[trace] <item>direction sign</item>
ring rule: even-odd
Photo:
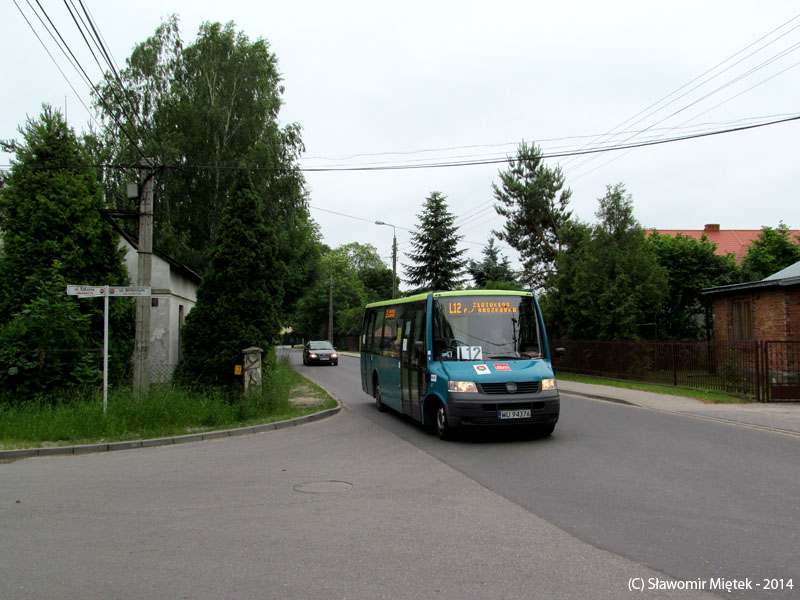
[[[135,286],[109,286],[109,296],[151,296],[151,287]]]
[[[66,294],[81,297],[104,297],[104,334],[103,357],[103,414],[105,414],[107,406],[108,366],[108,313],[109,297],[124,296],[151,296],[151,288],[142,286],[109,286],[111,285],[96,286],[67,285]]]
[[[107,294],[110,296],[151,296],[151,288],[140,286],[89,286],[67,285],[67,294],[82,297],[101,297]]]
[[[106,293],[107,286],[91,286],[71,285],[67,285],[67,294],[82,297],[93,297],[104,296]]]

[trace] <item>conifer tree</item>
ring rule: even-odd
[[[22,371],[33,362],[38,369],[59,371],[37,377],[37,391],[46,391],[48,386],[59,385],[63,387],[93,379],[102,371],[102,361],[96,353],[91,369],[82,368],[80,376],[72,370],[85,358],[75,350],[101,349],[103,342],[103,301],[68,299],[77,305],[77,313],[88,316],[89,327],[80,326],[81,335],[55,329],[72,327],[70,318],[54,318],[49,324],[41,319],[29,327],[25,321],[43,313],[42,302],[62,302],[54,296],[52,283],[56,281],[80,285],[126,285],[128,279],[118,235],[102,216],[103,192],[85,149],[59,112],[45,105],[39,120],[29,120],[21,130],[24,140],[15,145],[16,158],[0,192],[0,227],[3,231],[0,252],[0,326],[15,322],[3,331],[27,336],[23,345],[14,340],[22,354],[7,355],[8,369]],[[110,373],[113,380],[119,378],[128,365],[133,345],[133,302],[116,298],[109,306],[110,338]],[[67,315],[72,310],[53,305],[53,315]],[[21,378],[16,384],[23,393],[30,378]],[[68,340],[70,347],[61,347],[54,340]]]
[[[519,146],[516,158],[510,161],[508,170],[499,173],[501,185],[493,184],[494,197],[499,202],[495,206],[496,213],[507,218],[503,230],[495,232],[498,238],[517,250],[524,267],[522,275],[527,285],[537,288],[546,287],[548,278],[557,274],[558,257],[565,250],[563,231],[573,216],[568,207],[572,192],[564,187],[565,179],[560,168],[550,169],[544,162],[541,151],[535,144],[529,145],[523,142]]]
[[[500,250],[495,244],[495,238],[490,236],[488,245],[483,250],[483,261],[469,260],[468,272],[478,288],[498,288],[521,289],[514,272],[511,268],[510,261],[506,256],[500,254]]]
[[[435,190],[425,201],[422,212],[417,216],[419,223],[417,229],[411,236],[412,251],[406,254],[415,265],[404,265],[410,284],[420,290],[426,289],[437,290],[454,290],[464,283],[463,276],[466,260],[462,257],[465,251],[457,246],[463,237],[457,234],[457,229],[454,225],[455,217],[448,209],[445,196]]]
[[[279,314],[284,294],[282,284],[285,267],[279,257],[273,204],[262,201],[246,171],[242,168],[223,208],[217,237],[212,249],[209,269],[198,290],[197,304],[187,317],[182,335],[184,356],[176,369],[175,378],[179,383],[218,386],[236,386],[234,366],[241,363],[243,349],[254,346],[269,351],[280,330]]]

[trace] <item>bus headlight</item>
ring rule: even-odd
[[[548,379],[541,380],[541,391],[556,390],[556,381],[553,377]]]
[[[452,380],[448,382],[448,392],[468,392],[477,393],[477,387],[475,382],[469,381],[452,381]]]

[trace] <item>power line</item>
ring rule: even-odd
[[[759,86],[791,69],[800,65],[800,60],[779,72],[757,83],[736,95],[731,97],[682,123],[679,127],[685,125],[691,121],[729,102],[747,92]],[[584,172],[576,176],[571,176],[570,180],[574,182],[630,154],[634,150],[631,149],[604,162],[592,169]]]
[[[73,85],[42,40],[38,33],[33,26],[15,0],[13,0],[15,5],[25,21],[51,60],[62,75],[73,92],[97,126],[100,127],[100,125],[96,120]]]
[[[639,124],[649,117],[657,113],[730,70],[800,27],[798,25],[758,48],[728,67],[699,83],[687,91],[658,108],[663,102],[698,81],[704,78],[749,49],[768,38],[800,17],[799,14],[779,26],[703,73],[615,127],[602,137],[608,137],[616,130],[645,113],[642,117],[632,123],[631,126]],[[649,130],[693,105],[731,85],[742,78],[751,74],[797,48],[795,46],[764,62],[753,69],[711,92],[702,98],[655,122],[640,132],[630,132],[628,128],[614,135],[631,134],[623,141],[628,141]],[[590,157],[582,161],[574,168],[578,168],[594,160],[597,157]],[[568,165],[570,161],[566,161],[565,166]],[[605,165],[613,161],[606,161]]]
[[[46,18],[49,25],[45,22],[29,0],[26,1],[28,5],[58,47],[79,75],[83,78],[85,83],[96,93],[100,101],[106,108],[112,116],[117,125],[143,159],[147,158],[128,132],[126,128],[122,125],[103,99],[98,90],[91,81],[86,71],[62,35],[38,0],[35,0],[40,12]],[[55,63],[55,60],[47,49],[42,40],[32,27],[31,27],[40,43],[51,58]],[[19,6],[14,0],[16,6],[30,26],[32,26]],[[57,67],[72,88],[71,83],[56,62]],[[87,112],[91,113],[87,107]]]
[[[82,0],[78,0],[86,18],[85,23],[75,6],[73,0],[69,0],[81,20],[80,24],[77,20],[67,4],[67,8],[102,73],[106,74],[96,57],[83,31],[84,28],[101,54],[112,76],[110,78],[116,81],[119,87],[121,95],[131,112],[129,113],[121,101],[119,108],[125,117],[140,129],[138,134],[146,136],[159,148],[163,149],[163,144],[143,123],[137,108],[134,104],[119,73],[114,60],[104,41],[103,37],[88,11]],[[100,92],[95,89],[98,96]],[[64,0],[66,6],[68,0]]]
[[[509,163],[516,161],[516,157],[507,156],[502,158],[494,158],[469,161],[456,161],[414,164],[404,164],[373,166],[331,167],[324,168],[314,167],[259,167],[181,164],[167,165],[155,165],[162,169],[183,170],[189,169],[202,170],[244,170],[252,172],[284,172],[288,171],[311,172],[352,172],[409,170],[462,167]],[[612,145],[573,151],[542,153],[541,158],[547,159],[596,154],[660,145],[739,132],[792,122],[800,120],[800,114],[775,120],[712,131],[702,132],[669,138],[647,140],[628,144]],[[138,165],[98,164],[93,166],[98,168],[121,169],[137,169]],[[67,164],[62,166],[52,166],[47,168],[73,168]]]
[[[650,140],[625,144],[612,145],[573,151],[543,153],[542,158],[547,159],[596,154],[645,147],[720,135],[755,129],[800,120],[800,115],[795,115],[790,117],[762,123],[746,125],[708,132],[703,132],[668,138]],[[300,167],[299,170],[303,172],[334,172],[373,171],[407,170],[472,166],[508,163],[517,160],[513,157],[505,157],[466,161],[447,161],[431,163],[372,166],[330,167]]]

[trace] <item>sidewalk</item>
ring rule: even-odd
[[[649,409],[688,415],[792,434],[800,436],[800,402],[730,404],[707,404],[691,398],[661,394],[615,387],[558,380],[558,387],[561,394],[581,396],[601,400],[623,403]]]

